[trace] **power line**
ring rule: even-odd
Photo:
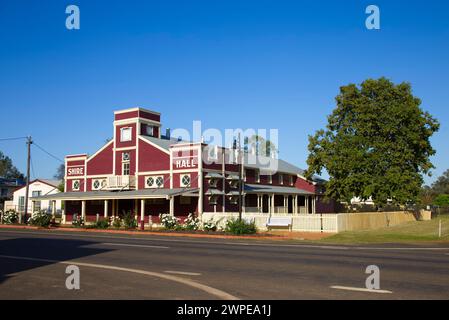
[[[34,145],[42,151],[51,157],[62,163],[63,163],[65,162],[56,156],[47,151],[42,147],[37,144],[36,142],[33,142],[33,146]]]
[[[7,141],[18,140],[27,139],[27,137],[15,137],[13,138],[0,138],[0,141]]]

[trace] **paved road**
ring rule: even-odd
[[[325,246],[285,242],[227,240],[153,236],[131,236],[65,232],[0,230],[0,299],[449,299],[449,245],[419,247],[398,245],[354,246]],[[367,275],[364,271],[368,265],[377,265],[380,269],[380,286],[387,293],[356,291],[364,288]],[[66,290],[66,266],[73,265],[80,267],[80,290]]]

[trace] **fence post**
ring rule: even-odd
[[[439,238],[441,238],[442,234],[442,222],[440,218],[439,223]]]

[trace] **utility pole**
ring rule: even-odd
[[[243,168],[243,158],[241,155],[241,135],[239,132],[238,139],[237,150],[239,166],[239,194],[238,201],[239,217],[239,221],[243,220],[242,219],[242,202],[243,182],[243,172],[242,174]]]
[[[33,137],[29,136],[26,143],[27,145],[27,167],[26,186],[25,204],[24,207],[24,219],[23,223],[26,224],[26,219],[28,211],[29,188],[30,180],[30,171],[31,151],[31,144],[33,143],[32,138]]]

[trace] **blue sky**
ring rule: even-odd
[[[1,0],[0,8],[0,138],[32,135],[39,145],[61,158],[68,154],[85,152],[94,153],[112,134],[112,112],[117,109],[140,106],[161,112],[164,126],[174,128],[192,128],[192,120],[201,120],[204,128],[279,128],[280,157],[304,168],[307,156],[308,135],[325,126],[327,116],[334,107],[334,99],[341,85],[384,76],[395,82],[409,81],[423,102],[422,107],[441,121],[441,129],[431,140],[438,154],[431,159],[436,166],[433,177],[425,179],[429,183],[449,167],[449,154],[447,146],[449,115],[449,21],[447,17],[449,1],[262,1],[192,1],[35,1]],[[51,177],[59,163],[33,147],[34,177]],[[11,157],[20,170],[25,171],[25,143],[21,141],[0,142],[0,149]],[[379,5],[381,12],[381,30],[371,32],[365,28],[365,8],[370,4]],[[70,31],[65,28],[65,7],[70,4],[78,5],[81,12],[81,30]]]

